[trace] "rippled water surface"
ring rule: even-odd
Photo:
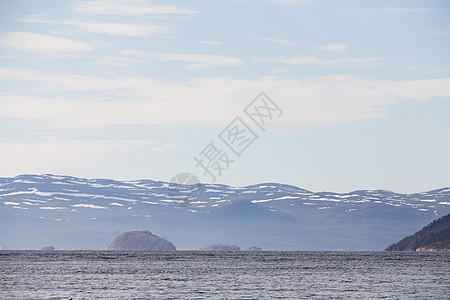
[[[160,253],[150,252],[78,251],[0,251],[0,299],[91,299],[95,298],[110,299],[178,299],[182,298],[197,299],[260,299],[264,298],[321,299],[372,299],[376,298],[397,299],[450,299],[450,253],[339,252],[220,252],[177,251]]]

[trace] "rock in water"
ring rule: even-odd
[[[198,249],[200,250],[207,251],[239,251],[241,250],[240,247],[231,245],[217,244],[218,245],[213,245],[202,248]]]
[[[56,249],[52,246],[46,246],[41,249],[44,251],[52,251]]]
[[[246,251],[262,251],[262,248],[253,246],[254,247],[251,247],[244,250]]]
[[[446,251],[450,251],[450,240],[447,240],[443,242],[439,242],[431,244],[417,248],[415,251],[424,252],[429,252]]]
[[[118,250],[141,251],[173,251],[177,248],[170,242],[166,240],[155,235],[148,231],[133,231],[131,232],[127,232],[117,237],[110,245],[108,249],[111,250]]]

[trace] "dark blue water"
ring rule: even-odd
[[[450,299],[450,253],[336,252],[221,252],[178,251],[160,253],[152,252],[76,251],[0,251],[0,299],[131,299],[261,299],[265,298],[318,299]]]

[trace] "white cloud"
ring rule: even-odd
[[[161,147],[154,147],[150,149],[153,151],[162,153],[166,153],[167,151],[165,148]]]
[[[133,49],[126,49],[119,51],[120,56],[121,55],[128,56],[133,56],[143,58],[149,57],[148,56],[147,52],[141,50]]]
[[[233,57],[229,57],[218,55],[191,54],[184,54],[162,53],[152,54],[158,59],[164,61],[176,61],[187,62],[202,65],[206,67],[209,66],[243,66],[243,60],[238,58]]]
[[[259,37],[255,39],[288,46],[301,46],[310,48],[314,50],[329,52],[342,53],[346,51],[349,47],[349,45],[340,43],[336,43],[318,46],[309,46],[291,40],[278,38]]]
[[[31,14],[33,15],[28,15],[24,17],[18,19],[18,21],[22,22],[31,23],[40,23],[53,24],[57,22],[47,19],[46,14]]]
[[[223,43],[224,42],[214,41],[201,41],[198,43],[209,45],[216,45],[214,46],[218,45],[222,45]]]
[[[167,148],[172,148],[176,146],[176,144],[175,143],[167,142],[169,143],[164,143],[164,146]]]
[[[138,60],[129,58],[113,56],[108,56],[110,57],[105,57],[95,62],[97,64],[109,66],[114,67],[129,67],[131,64],[136,62]]]
[[[71,21],[64,21],[63,24],[73,25],[79,28],[80,30],[93,33],[103,33],[111,35],[124,36],[132,36],[147,37],[153,34],[162,34],[171,32],[170,29],[165,27],[147,24],[118,23],[105,23],[93,22]]]
[[[268,2],[285,5],[295,5],[299,4],[303,5],[305,4],[309,4],[311,3],[310,0],[261,0],[267,2]]]
[[[144,15],[151,15],[184,14],[189,14],[198,13],[194,10],[181,8],[171,5],[154,5],[147,1],[141,0],[97,0],[95,1],[76,1],[73,7],[74,11],[84,14],[103,15],[125,15],[129,16]]]
[[[424,13],[430,11],[430,9],[424,8],[414,8],[396,7],[384,7],[383,9],[387,11],[394,12],[411,13]]]
[[[349,47],[349,45],[345,44],[327,44],[329,45],[318,46],[317,49],[321,51],[326,51],[331,52],[342,53],[346,51]]]
[[[259,37],[261,38],[257,38],[257,40],[267,41],[268,42],[280,44],[288,46],[295,46],[299,45],[298,43],[288,40],[285,39],[273,38]]]
[[[422,72],[423,70],[424,69],[413,66],[410,66],[406,69],[409,71]]]
[[[119,54],[126,56],[132,56],[142,58],[156,59],[162,61],[171,62],[176,61],[189,63],[188,67],[191,69],[198,69],[210,67],[215,66],[230,66],[239,67],[243,65],[244,61],[240,58],[217,55],[195,54],[162,53],[158,53],[146,52],[140,50],[130,49],[126,49],[119,52]]]
[[[20,57],[19,55],[0,55],[0,59],[12,59]]]
[[[0,39],[0,48],[8,48],[16,50],[31,52],[35,52],[47,54],[76,53],[77,52],[89,52],[94,50],[90,44],[83,42],[49,35],[26,32],[9,32]]]
[[[409,99],[426,100],[435,97],[450,97],[450,78],[419,80],[392,81],[388,80],[373,80],[357,76],[341,75],[326,76],[294,80],[275,77],[267,77],[256,79],[236,79],[224,77],[198,78],[184,83],[161,81],[150,78],[129,76],[106,78],[92,76],[49,74],[28,70],[0,68],[0,79],[9,80],[23,80],[46,91],[57,90],[59,95],[64,91],[71,91],[72,98],[40,98],[33,96],[33,90],[28,97],[5,93],[0,96],[3,100],[0,104],[0,118],[42,121],[46,125],[61,128],[106,125],[155,124],[193,124],[228,123],[249,102],[263,89],[285,112],[280,122],[313,123],[346,122],[384,116],[389,105]],[[89,91],[89,96],[80,97],[75,91]]]
[[[275,61],[287,64],[296,65],[309,65],[332,66],[365,66],[372,65],[377,62],[385,60],[382,58],[349,58],[329,60],[330,59],[322,59],[315,56],[295,56],[297,57],[282,58],[273,60]]]
[[[173,149],[176,145],[177,144],[173,143],[167,142],[169,143],[165,143],[161,146],[151,148],[152,151],[163,153],[167,153],[170,149]]]

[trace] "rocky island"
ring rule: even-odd
[[[117,237],[110,245],[108,249],[111,250],[117,250],[140,251],[173,251],[177,248],[170,242],[153,234],[149,231],[130,231],[132,232],[127,232]]]

